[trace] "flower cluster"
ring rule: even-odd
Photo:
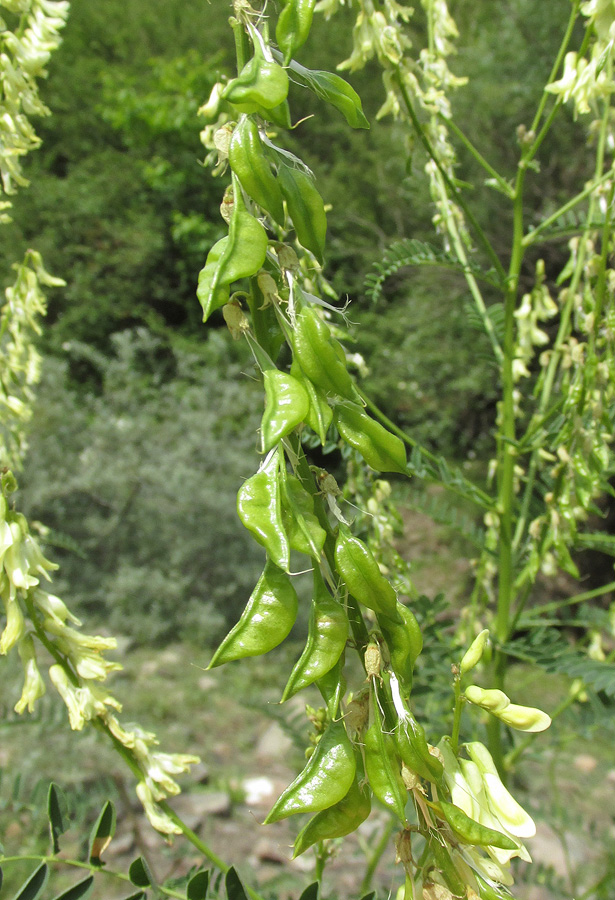
[[[40,141],[27,117],[34,115],[46,115],[49,111],[38,95],[37,79],[45,75],[45,68],[53,51],[59,46],[61,30],[68,14],[69,4],[66,0],[0,0],[0,5],[10,12],[20,15],[19,26],[12,32],[3,21],[0,37],[0,80],[1,84],[0,117],[0,175],[5,193],[14,194],[17,186],[28,184],[22,172],[20,158],[39,145]]]

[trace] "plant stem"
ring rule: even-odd
[[[560,601],[555,601],[537,606],[532,607],[528,614],[528,617],[541,616],[547,613],[558,610],[561,608],[577,604],[615,590],[615,580],[603,586],[574,596]]]
[[[523,239],[523,244],[526,248],[536,242],[537,236],[541,233],[560,217],[573,208],[580,202],[592,194],[600,185],[605,183],[613,177],[613,173],[609,171],[596,181],[592,181],[590,185],[557,210],[550,216],[543,220],[536,228],[529,232]]]
[[[454,755],[458,754],[460,728],[463,705],[463,699],[461,693],[461,679],[459,676],[455,676],[454,687],[454,693],[455,701],[453,727],[451,738],[451,745]]]
[[[452,118],[441,117],[444,123],[458,138],[477,161],[485,170],[489,174],[496,180],[503,193],[511,199],[513,198],[513,189],[509,183],[500,175],[482,155],[478,149],[474,146],[470,140],[453,120]]]
[[[443,178],[451,194],[464,213],[475,232],[479,242],[485,251],[502,281],[506,280],[506,274],[498,257],[479,223],[467,205],[464,199],[437,157],[433,148],[419,121],[398,68],[396,75],[397,83],[406,108],[418,137]]]

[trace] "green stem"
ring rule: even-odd
[[[509,183],[500,175],[482,155],[465,134],[453,120],[454,119],[440,116],[444,123],[458,138],[475,159],[485,170],[490,175],[496,180],[503,193],[511,199],[513,198],[513,189]]]
[[[553,612],[565,607],[572,606],[605,594],[615,590],[615,580],[601,587],[579,594],[567,599],[544,604],[532,607],[527,616],[533,618],[536,616],[540,617],[547,613]]]
[[[328,855],[325,847],[324,840],[317,843],[315,850],[315,874],[314,876],[319,885],[319,892],[322,892],[322,883],[324,875],[324,871]]]
[[[229,20],[234,35],[237,67],[237,73],[240,73],[248,60],[249,50],[249,43],[247,34],[241,22],[232,16]]]
[[[498,257],[482,228],[438,158],[417,116],[398,68],[395,75],[402,98],[415,130],[426,151],[438,169],[455,201],[463,211],[468,221],[474,230],[479,241],[493,265],[501,280],[505,282],[506,274]]]
[[[464,702],[461,693],[461,678],[456,675],[454,685],[454,691],[455,701],[453,727],[451,738],[451,746],[454,754],[458,755],[459,738],[461,719]]]
[[[436,466],[441,465],[442,458],[431,452],[424,447],[386,416],[364,391],[357,386],[358,391],[367,408],[391,431],[395,434],[409,446],[418,450],[422,456]],[[467,486],[467,492],[439,478],[431,471],[428,476],[429,480],[466,499],[470,499],[478,505],[487,510],[493,508],[493,500],[489,494],[484,491],[460,473],[459,478],[463,484]]]
[[[523,238],[523,246],[527,247],[536,242],[537,236],[541,233],[560,217],[573,208],[589,196],[601,185],[612,179],[613,175],[611,170],[601,177],[598,181],[594,181],[586,188],[557,210]],[[606,220],[603,227],[607,226]]]

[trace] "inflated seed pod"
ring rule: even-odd
[[[330,394],[356,400],[357,393],[347,369],[345,360],[339,356],[339,344],[332,336],[329,328],[312,306],[306,306],[297,314],[292,337],[292,346],[295,358],[304,374],[318,388],[325,394]]]
[[[229,162],[247,194],[277,221],[279,225],[284,225],[284,213],[282,193],[268,157],[265,145],[261,140],[258,127],[253,118],[244,115],[232,133],[229,150]]]
[[[222,98],[233,104],[239,112],[248,113],[257,112],[259,107],[269,110],[273,109],[283,103],[286,99],[289,87],[289,80],[285,69],[271,59],[266,59],[261,44],[257,40],[254,47],[254,56],[245,65],[239,75],[228,83],[222,93]]]
[[[323,840],[344,837],[357,829],[360,824],[369,816],[371,809],[369,790],[366,785],[362,783],[361,760],[357,757],[357,774],[347,794],[333,806],[316,814],[302,829],[295,840],[293,858],[297,857],[314,844]]]
[[[335,550],[335,559],[336,569],[346,585],[350,594],[362,604],[378,613],[383,613],[394,621],[401,621],[397,606],[397,599],[395,591],[387,579],[383,576],[373,555],[366,544],[352,534],[346,526],[340,524]]]
[[[323,262],[327,226],[327,222],[323,199],[316,188],[312,178],[303,170],[281,163],[278,169],[278,178],[297,237],[302,246],[311,252],[319,262]]]
[[[377,471],[407,474],[407,464],[405,446],[401,440],[368,415],[360,404],[349,402],[335,404],[334,413],[335,424],[344,440],[360,453],[367,464]]]
[[[309,396],[303,385],[294,376],[276,369],[267,369],[264,373],[264,383],[266,398],[265,410],[261,422],[261,432],[263,448],[263,452],[267,453],[284,437],[294,430],[306,418],[309,408]]]
[[[322,735],[304,769],[278,799],[264,821],[266,825],[275,822],[297,813],[314,812],[329,808],[341,800],[348,792],[354,780],[356,769],[354,750],[342,721],[332,721]]]
[[[414,666],[417,659],[422,650],[423,640],[419,625],[414,615],[408,607],[398,601],[396,607],[399,618],[401,622],[393,620],[381,613],[377,613],[377,620],[385,640],[389,652],[391,668],[401,682],[406,694],[411,691]]]
[[[319,572],[315,567],[313,593],[306,645],[292,672],[283,694],[281,702],[285,701],[306,687],[324,676],[333,668],[340,658],[346,645],[349,627],[347,615],[343,606],[330,595]]]
[[[269,560],[257,584],[239,621],[228,634],[216,651],[208,668],[212,668],[233,660],[265,654],[278,645],[287,637],[296,619],[298,607],[297,595],[289,577]]]
[[[326,534],[314,512],[314,498],[295,475],[285,475],[283,484],[281,501],[282,505],[282,519],[291,549],[313,557],[316,561],[320,560],[326,538]]]
[[[279,16],[276,28],[276,38],[278,45],[284,56],[284,62],[286,66],[296,51],[304,44],[308,37],[311,27],[316,0],[285,0],[285,5]]]
[[[277,451],[271,457],[263,468],[245,481],[238,492],[237,503],[238,514],[245,527],[252,532],[255,538],[266,550],[271,560],[281,569],[288,572],[290,563],[290,544],[283,524],[279,475],[279,459]]]
[[[214,244],[208,254],[205,266],[200,272],[198,278],[197,296],[203,309],[203,322],[206,322],[213,311],[223,306],[228,302],[230,295],[230,284],[217,284],[214,290],[212,286],[219,267],[220,260],[226,249],[229,239],[227,235]]]
[[[290,373],[302,383],[309,396],[309,407],[305,422],[319,437],[322,445],[325,446],[327,432],[333,420],[333,412],[325,396],[310,379],[305,377],[297,360],[293,360]]]

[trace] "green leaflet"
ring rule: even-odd
[[[404,443],[378,422],[370,417],[358,403],[343,402],[336,405],[334,409],[334,417],[335,423],[344,440],[360,453],[368,464],[377,471],[407,474],[407,463]]]
[[[316,814],[302,829],[295,840],[293,858],[297,857],[315,843],[324,840],[342,837],[354,831],[370,815],[371,807],[369,792],[365,786],[361,787],[359,774],[360,764],[360,759],[357,763],[357,774],[344,798],[331,807]]]
[[[261,424],[261,431],[263,446],[263,452],[267,453],[285,436],[306,419],[309,408],[309,397],[303,385],[291,375],[274,369],[269,369],[264,372],[264,383],[266,395],[266,405]]]
[[[298,607],[298,598],[291,581],[278,567],[268,560],[260,578],[239,621],[228,634],[216,651],[208,667],[212,668],[227,662],[243,658],[265,654],[278,645],[286,638],[295,621]]]
[[[356,763],[352,744],[341,721],[334,721],[329,724],[302,772],[285,790],[274,805],[265,820],[265,824],[276,822],[296,813],[315,812],[331,807],[342,799],[348,792],[355,776]]]
[[[306,645],[292,672],[283,694],[281,702],[285,701],[326,674],[335,666],[344,650],[348,635],[348,620],[344,607],[330,595],[318,570],[314,568],[314,587]]]
[[[397,606],[397,597],[394,589],[381,572],[376,561],[368,547],[358,538],[352,535],[347,527],[340,524],[335,550],[335,561],[337,570],[347,587],[350,594],[363,605],[379,613],[383,613],[394,621],[401,621]]]
[[[327,226],[326,215],[322,198],[315,186],[311,177],[303,170],[280,163],[278,170],[278,178],[297,237],[302,246],[308,250],[322,263],[324,251]]]
[[[238,492],[237,501],[238,514],[245,527],[252,532],[255,538],[266,550],[272,561],[281,569],[288,572],[290,563],[290,543],[283,524],[280,485],[278,476],[280,462],[277,450],[259,471],[245,481]]]
[[[287,535],[291,549],[313,557],[317,562],[320,558],[326,538],[326,534],[314,512],[314,498],[296,476],[284,474],[284,483],[281,501],[282,505],[282,521]]]

